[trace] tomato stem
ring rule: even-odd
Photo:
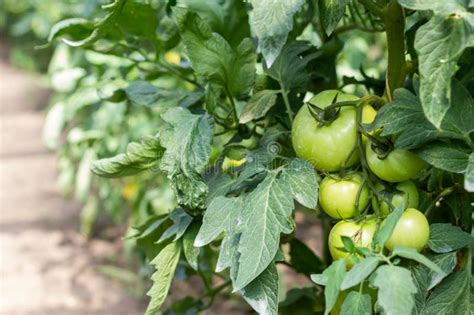
[[[280,81],[281,92],[284,102],[291,125],[293,125],[293,115],[289,101],[288,96],[288,92],[285,88],[282,81],[281,83]]]
[[[404,34],[405,30],[405,18],[403,9],[396,0],[391,0],[384,10],[383,13],[383,20],[385,25],[387,42],[388,56],[388,61],[386,79],[386,87],[384,95],[390,102],[393,98],[393,91],[398,88],[402,87],[404,83],[407,71],[407,67],[405,57],[405,38]]]

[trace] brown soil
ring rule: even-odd
[[[44,119],[43,109],[48,99],[48,92],[39,85],[41,78],[22,73],[6,64],[3,57],[0,61],[0,314],[5,315],[61,314],[59,315],[118,314],[128,315],[141,314],[142,305],[127,294],[121,285],[99,273],[97,269],[116,253],[116,244],[101,240],[86,241],[78,232],[80,206],[73,202],[64,201],[63,197],[56,185],[57,172],[55,155],[44,148],[41,141],[41,130]],[[5,48],[1,51],[5,56]]]

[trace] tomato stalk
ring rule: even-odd
[[[386,79],[386,87],[384,95],[390,102],[393,98],[393,91],[398,88],[402,87],[404,83],[407,71],[407,67],[405,57],[405,39],[404,35],[405,27],[405,18],[403,10],[396,0],[391,0],[383,12],[383,20],[385,25],[388,51],[388,61]]]

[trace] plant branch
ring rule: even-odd
[[[288,92],[285,88],[283,84],[284,83],[280,81],[281,93],[282,94],[285,105],[290,122],[291,125],[293,125],[293,115],[289,101],[288,96]]]
[[[403,8],[398,4],[396,0],[391,0],[390,2],[384,10],[383,19],[385,25],[388,51],[388,62],[386,78],[386,87],[384,97],[390,101],[392,100],[394,90],[403,86],[407,70],[405,55],[405,38],[404,34],[405,28],[405,20]]]

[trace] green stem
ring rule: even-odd
[[[282,82],[280,80],[281,92],[288,115],[290,122],[291,125],[293,125],[293,115],[289,101],[288,96],[288,92],[285,88]]]
[[[237,125],[239,122],[239,121],[236,109],[236,105],[233,97],[228,88],[226,88],[226,93],[231,103],[233,116],[234,116],[234,121]]]
[[[383,19],[385,25],[387,41],[388,55],[388,62],[386,80],[386,89],[384,95],[390,102],[393,97],[393,91],[398,88],[402,87],[404,83],[407,70],[405,55],[405,38],[404,34],[405,28],[405,19],[403,10],[396,0],[391,0],[390,2],[384,10]]]

